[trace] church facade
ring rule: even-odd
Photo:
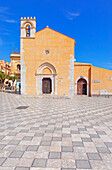
[[[40,94],[69,95],[71,96],[76,95],[86,95],[90,96],[95,95],[112,94],[112,71],[110,70],[100,68],[92,66],[92,64],[80,63],[76,63],[74,58],[75,54],[74,47],[75,49],[75,40],[69,37],[51,29],[48,26],[44,29],[40,31],[36,32],[36,18],[21,18],[21,23],[20,52],[21,74],[21,94],[26,95],[42,95]]]

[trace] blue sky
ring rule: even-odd
[[[14,44],[14,48],[19,50],[20,44],[20,18],[29,16],[36,17],[37,25],[37,31],[38,31],[44,28],[48,25],[50,28],[62,33],[70,37],[75,39],[76,43],[75,52],[75,57],[77,62],[91,63],[95,66],[110,69],[112,70],[112,0],[9,0],[0,0],[0,59],[5,59],[6,61],[10,61],[9,56],[13,49],[12,44]]]

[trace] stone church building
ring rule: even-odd
[[[97,95],[112,94],[112,71],[110,70],[100,68],[92,66],[92,64],[83,63],[79,63],[75,62],[75,40],[69,37],[49,28],[48,26],[42,30],[36,32],[36,18],[21,18],[21,25],[20,30],[21,28],[20,45],[20,53],[18,57],[21,67],[21,94],[28,95],[54,94],[55,95],[71,95],[69,96],[78,95],[89,95],[87,96]],[[16,54],[11,54],[11,63],[12,63],[11,67],[16,68],[16,63],[14,63],[14,55],[18,58]]]

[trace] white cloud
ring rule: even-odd
[[[11,19],[8,17],[12,15],[8,12],[9,8],[5,7],[0,7],[0,21],[10,23],[16,23],[17,21],[13,19]]]
[[[9,35],[9,33],[7,32],[3,32],[1,33],[0,31],[0,35]]]
[[[77,17],[80,16],[80,13],[77,13],[66,11],[66,14],[65,15],[67,19],[72,20]]]
[[[18,21],[11,19],[7,19],[5,20],[4,21],[4,22],[11,23],[16,23]]]
[[[5,7],[0,7],[0,14],[10,14],[7,12],[9,8]]]
[[[112,68],[112,62],[109,62],[107,63],[104,64],[109,68]]]
[[[106,63],[102,63],[103,68],[107,67],[105,68],[109,69],[112,69],[112,62],[104,62]]]
[[[107,62],[109,63],[105,63],[108,65],[112,65],[112,62]]]

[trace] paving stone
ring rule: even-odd
[[[40,167],[44,168],[46,166],[47,160],[48,159],[34,159],[34,161],[32,165],[32,167]]]
[[[13,132],[9,132],[11,133],[7,134],[7,136],[15,136],[19,133]]]
[[[79,131],[71,130],[71,134],[80,134],[80,132]]]
[[[51,145],[51,141],[43,141],[39,144],[42,146],[50,146]]]
[[[77,169],[91,169],[91,167],[89,161],[85,160],[76,160],[76,165]]]
[[[24,136],[22,140],[29,141],[31,141],[33,137],[31,136]]]
[[[0,137],[0,141],[1,140],[6,136],[1,135]]]
[[[16,145],[20,143],[20,141],[18,140],[13,140],[8,143],[10,145]]]
[[[103,131],[96,131],[98,135],[105,135],[107,134]]]
[[[111,148],[112,146],[112,142],[104,142],[106,146]]]
[[[90,134],[90,137],[93,138],[100,138],[98,134]]]
[[[40,128],[36,127],[31,127],[30,130],[38,130]]]
[[[29,130],[25,129],[23,129],[19,132],[22,133],[28,133]]]
[[[83,137],[81,138],[83,142],[92,142],[91,138]]]
[[[50,122],[50,123],[47,124],[51,125],[55,125],[57,123],[55,123]]]
[[[76,123],[70,123],[70,126],[74,127],[75,125],[76,127]]]
[[[11,126],[6,129],[8,130],[14,130],[15,128],[16,127],[11,127]]]
[[[0,157],[0,166],[5,162],[6,158]]]
[[[62,141],[62,138],[60,137],[53,137],[52,140],[55,141]]]
[[[61,153],[59,152],[50,152],[49,155],[49,159],[60,159],[61,157]]]
[[[35,136],[41,137],[45,134],[42,133],[35,133]]]
[[[16,167],[15,170],[30,170],[30,168],[28,167]]]
[[[61,170],[77,170],[74,168],[61,168]]]
[[[39,146],[37,145],[29,145],[26,150],[29,151],[37,151]]]
[[[3,132],[4,130],[5,129],[0,129],[0,132]]]
[[[87,153],[89,160],[101,160],[101,158],[99,154],[97,153]]]
[[[43,128],[49,126],[47,125],[40,125],[40,128]]]
[[[55,131],[61,131],[63,129],[61,128],[55,128]]]
[[[69,128],[71,126],[67,125],[63,125],[62,128]]]
[[[86,128],[78,128],[79,131],[86,131]]]
[[[0,144],[0,150],[1,150],[7,145]]]
[[[53,133],[54,130],[46,130],[45,133]]]
[[[12,158],[21,158],[24,152],[20,151],[13,151],[9,157]]]
[[[62,146],[62,152],[73,152],[73,147],[67,146]]]
[[[71,134],[67,134],[63,133],[62,136],[63,137],[71,137]]]
[[[19,127],[25,127],[25,125],[24,124],[20,124],[20,125],[17,126]]]
[[[110,153],[109,149],[105,147],[96,147],[99,153]]]
[[[75,141],[74,143],[73,141],[73,146],[76,147],[84,147],[83,143],[79,141]]]

